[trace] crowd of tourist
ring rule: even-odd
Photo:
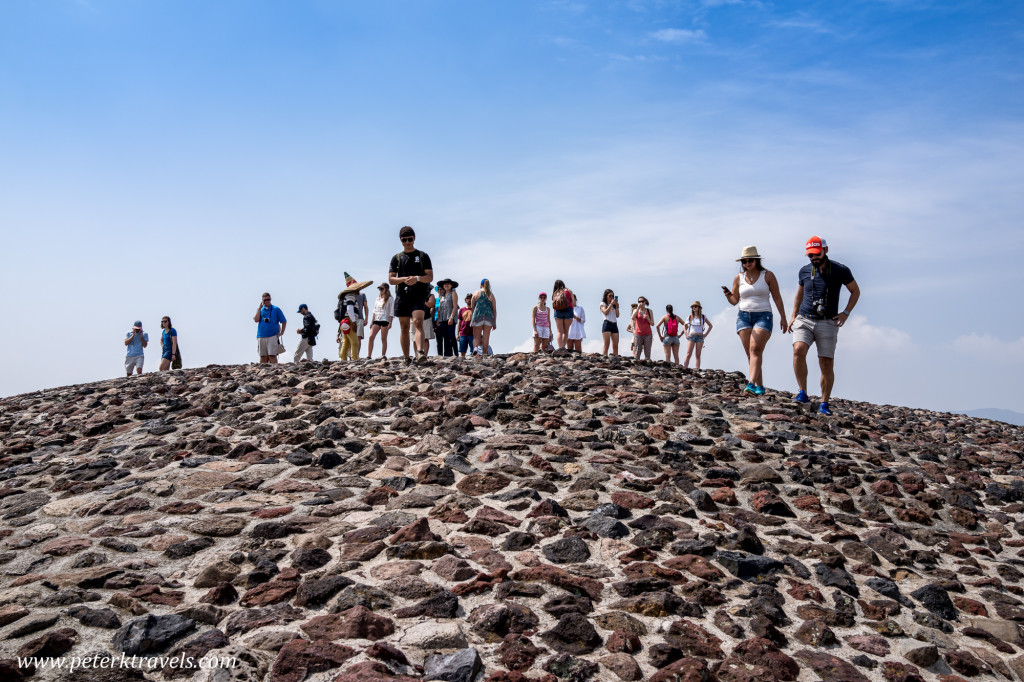
[[[437,356],[491,355],[490,334],[497,329],[497,301],[488,278],[483,278],[475,292],[466,295],[460,307],[457,282],[447,277],[434,284],[433,266],[429,255],[415,247],[416,233],[407,225],[398,232],[402,248],[390,261],[387,281],[378,285],[372,312],[364,291],[373,281],[359,282],[345,272],[346,288],[339,294],[336,310],[338,354],[342,360],[358,359],[368,323],[367,359],[373,357],[375,341],[380,338],[380,358],[387,358],[389,334],[397,317],[400,351],[405,359],[421,362],[429,355],[431,341],[435,342]],[[772,302],[778,312],[780,333],[793,333],[793,366],[798,388],[793,401],[808,403],[806,355],[811,345],[816,345],[821,375],[820,413],[831,414],[830,401],[834,378],[834,356],[838,334],[859,299],[860,291],[849,268],[829,259],[826,241],[815,235],[804,244],[809,262],[798,272],[798,290],[788,320],[776,275],[765,267],[756,246],[745,246],[737,260],[741,269],[722,291],[728,303],[737,307],[736,332],[748,362],[745,392],[759,397],[766,393],[762,367],[765,348],[775,328]],[[703,345],[715,326],[706,317],[699,299],[694,301],[685,317],[676,314],[671,303],[657,322],[649,300],[643,295],[630,305],[625,332],[632,335],[631,352],[634,359],[651,361],[654,334],[658,335],[666,362],[680,364],[681,346],[687,344],[681,365],[688,369],[692,357],[700,370]],[[580,353],[586,334],[586,313],[575,293],[560,279],[555,280],[549,295],[541,291],[530,315],[535,353],[559,349]],[[265,292],[253,320],[257,325],[257,349],[260,363],[275,363],[285,350],[282,339],[288,324],[284,314]],[[619,298],[612,289],[605,289],[599,307],[602,318],[602,355],[618,355],[621,316]],[[296,311],[304,317],[293,362],[312,361],[320,325],[304,303]],[[149,339],[138,320],[126,337],[126,374],[141,373]],[[166,316],[161,321],[161,370],[182,367],[177,333]],[[846,287],[850,294],[843,312],[838,311],[841,288]]]

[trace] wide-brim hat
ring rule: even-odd
[[[348,293],[354,293],[359,291],[373,284],[373,280],[366,280],[368,281],[359,282],[351,285],[338,294],[339,299],[343,296]]]
[[[695,300],[691,305],[690,308],[695,307],[702,308],[702,306],[699,300]]]
[[[441,279],[437,284],[439,288],[440,287],[447,283],[451,285],[453,289],[458,289],[459,283],[449,278]]]
[[[745,246],[742,251],[740,258],[736,259],[738,261],[745,259],[756,259],[760,260],[762,258],[757,251],[757,246]]]

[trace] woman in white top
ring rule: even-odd
[[[688,368],[691,355],[696,351],[695,369],[700,369],[701,353],[705,340],[712,330],[713,326],[702,313],[702,307],[699,300],[691,303],[691,312],[684,324],[684,333],[687,340],[687,348],[684,361],[684,368]]]
[[[619,308],[618,297],[614,295],[613,290],[606,289],[603,295],[600,310],[604,318],[602,326],[603,347],[602,354],[608,356],[609,345],[612,344],[612,355],[618,355],[618,350],[619,332],[617,323]]]
[[[739,305],[736,329],[749,362],[748,382],[744,391],[759,396],[765,395],[762,373],[762,362],[764,349],[772,332],[773,322],[770,298],[774,301],[780,315],[780,326],[783,334],[789,330],[776,276],[761,265],[761,258],[755,246],[748,246],[743,249],[739,260],[742,270],[734,279],[732,290],[723,286],[723,292],[731,305]]]
[[[586,318],[584,308],[578,304],[578,300],[574,293],[573,298],[574,307],[573,310],[573,321],[571,322],[568,336],[569,340],[568,345],[569,350],[582,353],[582,339],[586,338],[585,329]]]
[[[375,302],[368,342],[368,353],[367,358],[371,358],[375,338],[379,331],[381,335],[381,358],[386,358],[387,341],[390,325],[394,315],[394,298],[390,295],[389,283],[382,283],[378,288],[380,293]]]

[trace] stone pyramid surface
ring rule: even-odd
[[[406,364],[396,360],[271,366],[217,366],[60,388],[0,399],[0,680],[200,680],[204,682],[334,680],[677,680],[711,682],[1024,680],[1024,430],[1008,424],[922,410],[838,400],[832,418],[791,402],[789,393],[745,396],[742,375],[557,353]],[[57,661],[92,661],[72,673],[44,665]],[[234,668],[197,669],[212,659],[234,660]],[[194,667],[146,667],[159,656]],[[40,657],[33,670],[16,657]]]

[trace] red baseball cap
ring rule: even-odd
[[[826,242],[819,236],[813,236],[805,243],[805,250],[807,254],[814,253],[821,253]]]

